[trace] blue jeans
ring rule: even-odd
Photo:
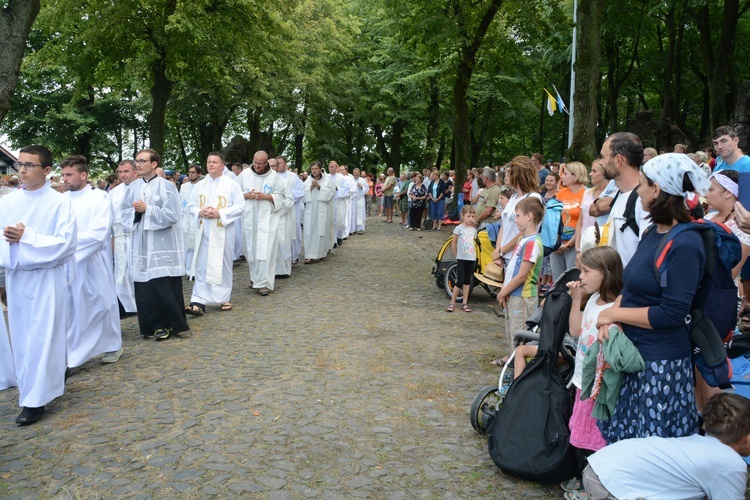
[[[442,221],[444,214],[445,200],[444,198],[436,202],[430,202],[430,208],[429,215],[431,220]]]

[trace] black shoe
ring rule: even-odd
[[[341,246],[343,244],[343,240],[339,238],[338,240],[337,238],[337,242],[338,246]]]
[[[275,275],[275,278],[278,279],[287,279],[291,276],[288,274],[284,274],[282,275]]]
[[[161,329],[157,329],[154,333],[154,337],[157,341],[164,340],[168,339],[171,333],[172,329],[170,328],[159,328]]]
[[[64,376],[64,381],[68,381],[67,380],[73,373],[72,369],[70,368],[66,368]]]
[[[338,246],[338,244],[336,243],[334,243],[333,248],[337,248]]]
[[[45,406],[39,407],[23,407],[23,409],[16,419],[16,423],[20,425],[29,425],[34,423],[41,419],[45,412]]]

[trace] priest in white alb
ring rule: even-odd
[[[112,217],[112,229],[114,245],[114,268],[115,288],[119,303],[120,318],[135,314],[137,310],[135,300],[133,278],[129,263],[132,247],[132,234],[124,231],[122,221],[122,205],[130,186],[137,178],[137,173],[134,162],[130,160],[123,160],[118,166],[117,173],[121,183],[107,193],[113,210]]]
[[[335,232],[333,240],[333,246],[336,247],[342,245],[344,237],[348,234],[346,230],[348,222],[346,218],[346,203],[349,193],[349,182],[339,171],[339,166],[334,160],[329,163],[329,175],[336,187],[334,199],[334,226]]]
[[[366,195],[369,189],[366,179],[360,176],[360,168],[354,168],[352,173],[354,181],[351,216],[350,223],[350,233],[363,234],[365,230],[366,218]]]
[[[26,146],[20,150],[19,160],[14,166],[18,171],[23,188],[0,198],[0,230],[4,232],[0,242],[0,264],[7,269],[6,280],[8,300],[8,319],[19,393],[20,406],[24,408],[15,420],[19,425],[27,425],[38,421],[44,414],[46,404],[63,394],[66,368],[66,331],[72,306],[69,279],[77,242],[76,221],[69,199],[52,189],[45,177],[51,172],[52,156],[49,150],[42,146]]]
[[[0,391],[17,386],[15,371],[15,365],[5,322],[5,315],[0,307]]]
[[[310,264],[326,257],[332,246],[331,235],[334,231],[334,214],[333,210],[335,186],[329,175],[323,171],[321,163],[316,161],[312,163],[310,169],[311,173],[304,183],[304,202],[305,206],[304,217],[304,236],[305,264]]]
[[[292,241],[295,235],[294,228],[295,223],[294,200],[292,193],[293,186],[286,177],[278,172],[278,158],[269,158],[268,162],[272,170],[276,172],[282,181],[284,188],[284,204],[278,212],[279,219],[278,236],[278,252],[276,261],[275,276],[276,279],[286,279],[290,277],[292,268]]]
[[[224,158],[221,152],[212,152],[208,154],[206,166],[208,175],[195,186],[188,205],[191,217],[197,221],[198,230],[196,234],[194,261],[190,267],[194,270],[195,280],[189,306],[184,310],[189,314],[199,316],[203,314],[206,305],[218,305],[222,311],[231,310],[232,306],[230,302],[233,282],[233,267],[236,231],[235,226],[240,220],[244,205],[244,200],[239,184],[233,179],[224,174]]]
[[[106,363],[116,362],[122,354],[122,341],[118,305],[112,266],[111,239],[112,208],[105,191],[91,188],[88,183],[88,169],[86,157],[75,155],[66,158],[60,162],[61,175],[66,189],[64,196],[70,200],[77,226],[77,245],[74,259],[71,286],[73,304],[67,337],[67,364],[69,368],[75,368],[98,355],[106,353],[102,361]]]
[[[141,178],[133,183],[124,204],[123,224],[130,224],[133,237],[132,266],[140,334],[145,338],[168,339],[171,335],[190,330],[185,317],[182,277],[185,273],[185,250],[181,225],[181,209],[180,196],[174,184],[157,175],[156,170],[162,160],[154,149],[143,149],[136,156],[135,162]]]
[[[252,168],[245,169],[238,178],[245,202],[242,220],[242,227],[244,239],[244,252],[249,268],[253,288],[258,289],[261,296],[266,296],[274,289],[276,260],[278,253],[278,241],[279,211],[284,205],[284,187],[282,179],[269,166],[267,152],[259,151],[254,154]]]
[[[304,204],[303,200],[304,194],[304,186],[302,181],[297,174],[289,170],[287,159],[283,156],[277,157],[278,167],[277,172],[289,182],[292,186],[291,195],[294,201],[294,231],[291,242],[292,264],[297,264],[301,253],[303,237],[302,234],[302,223],[304,216]]]

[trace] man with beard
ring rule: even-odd
[[[105,192],[98,189],[92,190],[88,184],[88,168],[85,156],[76,155],[65,158],[60,164],[62,178],[66,188],[65,196],[70,200],[77,226],[77,244],[73,265],[74,269],[71,290],[73,304],[67,336],[67,366],[74,369],[96,356],[106,352],[102,362],[109,363],[117,362],[122,353],[122,340],[110,249],[111,241],[112,209]]]
[[[334,231],[334,214],[333,203],[336,187],[330,177],[323,172],[321,162],[313,162],[310,167],[311,175],[304,181],[304,202],[305,206],[304,217],[305,264],[310,264],[326,257],[332,246],[332,239],[331,235]]]
[[[238,178],[245,202],[242,224],[244,236],[244,252],[249,268],[253,288],[258,289],[261,296],[266,296],[274,289],[276,260],[278,255],[279,210],[285,205],[283,180],[271,169],[268,160],[268,154],[264,151],[257,151],[254,156],[252,167],[243,171]]]

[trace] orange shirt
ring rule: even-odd
[[[576,193],[571,192],[569,188],[563,187],[559,190],[555,197],[561,202],[563,203],[563,222],[565,227],[574,229],[575,231],[580,213],[583,196],[585,192],[586,188],[582,186]]]
[[[368,190],[367,196],[373,196],[374,184],[374,182],[370,179],[368,177],[367,181],[369,188],[369,192]]]

